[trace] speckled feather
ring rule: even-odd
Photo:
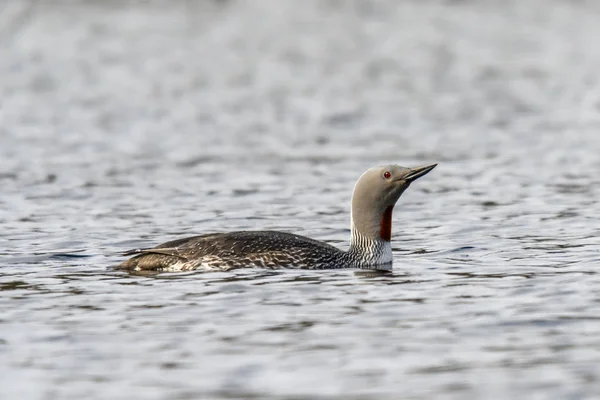
[[[118,266],[123,269],[134,270],[182,271],[197,269],[214,270],[226,270],[246,267],[320,269],[333,268],[347,268],[351,258],[349,254],[323,242],[290,233],[273,231],[241,231],[225,233],[209,234],[170,241],[149,249],[138,249],[129,251],[124,255],[136,255]]]

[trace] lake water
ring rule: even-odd
[[[596,2],[538,1],[361,1],[69,2],[6,2],[0,18],[0,206],[0,399],[319,399],[579,399],[600,397],[600,50],[600,7]],[[410,167],[439,162],[434,171],[414,184],[400,199],[393,217],[394,273],[387,275],[353,271],[282,271],[242,270],[233,272],[133,275],[110,268],[124,259],[118,253],[193,234],[244,229],[278,229],[305,235],[347,248],[349,241],[349,203],[354,182],[366,168],[391,162]]]

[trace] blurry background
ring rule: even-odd
[[[0,11],[0,398],[198,398],[401,398],[469,398],[498,397],[582,398],[600,395],[598,236],[600,165],[600,3],[589,1],[530,0],[524,1],[286,1],[4,1]],[[196,233],[242,229],[286,229],[347,247],[349,236],[349,201],[354,182],[367,167],[387,163],[415,166],[439,161],[437,169],[405,193],[394,215],[395,275],[371,278],[344,271],[266,273],[261,271],[141,277],[110,271],[122,251]]]

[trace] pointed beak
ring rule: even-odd
[[[437,162],[436,164],[432,164],[427,166],[418,167],[410,170],[402,179],[407,182],[409,183],[427,174],[437,166]]]

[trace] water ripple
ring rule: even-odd
[[[2,108],[0,132],[0,398],[137,398],[141,399],[252,398],[261,399],[600,398],[600,325],[598,223],[600,153],[597,68],[600,52],[591,39],[600,36],[596,5],[588,3],[533,0],[526,2],[340,2],[267,0],[259,7],[242,1],[146,2],[122,8],[98,2],[43,5],[22,0],[4,8],[0,41],[11,49],[0,61]],[[439,161],[439,168],[405,192],[394,214],[394,271],[243,271],[181,274],[129,273],[114,269],[124,251],[198,233],[245,229],[286,229],[347,248],[349,243],[349,200],[355,180],[367,167],[390,162],[411,166]]]

